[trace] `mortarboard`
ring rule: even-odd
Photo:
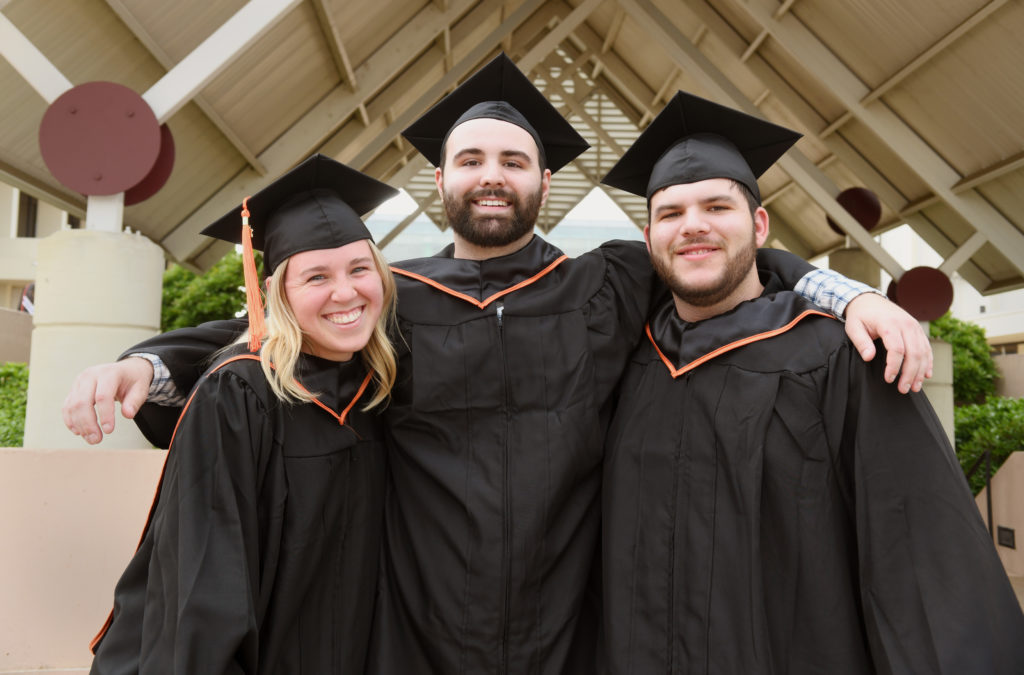
[[[589,145],[505,54],[501,53],[426,112],[402,132],[404,137],[437,167],[442,163],[441,150],[452,129],[470,119],[489,118],[505,121],[519,126],[532,135],[548,168],[554,173],[587,149]]]
[[[602,183],[649,199],[657,191],[670,185],[691,183],[713,178],[731,178],[746,186],[760,202],[757,179],[801,137],[799,133],[736,110],[684,92],[679,91],[603,178]]]
[[[241,211],[235,209],[204,229],[202,234],[233,243],[243,243],[243,256],[250,327],[250,349],[255,351],[263,334],[263,312],[259,294],[259,285],[252,250],[263,250],[265,268],[271,275],[279,264],[290,256],[304,251],[335,248],[372,237],[361,216],[397,194],[397,190],[360,172],[321,154],[315,154],[243,202]]]

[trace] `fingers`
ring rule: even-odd
[[[84,370],[76,378],[62,408],[62,417],[67,428],[90,444],[100,443],[104,434],[112,433],[115,427],[115,403],[121,402],[123,415],[129,419],[133,418],[141,405],[145,402],[153,375],[152,365],[145,359],[131,357],[120,361],[91,367]]]
[[[846,332],[854,347],[865,361],[870,361],[875,357],[876,351],[872,337],[862,321],[856,318],[851,317],[846,324]]]
[[[863,294],[853,300],[847,309],[847,335],[866,362],[875,356],[874,347],[870,344],[873,339],[880,338],[886,350],[884,376],[885,382],[896,382],[898,390],[902,393],[921,390],[924,380],[932,375],[933,357],[930,342],[921,324],[908,313],[880,295]]]
[[[82,437],[87,443],[94,444],[99,442],[102,438],[102,432],[96,418],[94,406],[95,402],[97,381],[95,367],[85,370],[77,376],[67,397],[62,408],[62,417],[67,428],[74,434]]]

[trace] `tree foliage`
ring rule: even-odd
[[[246,302],[241,254],[232,251],[210,268],[205,274],[199,275],[177,265],[173,265],[164,273],[161,324],[161,331],[193,326],[206,321],[231,318],[244,311]],[[257,253],[257,267],[261,261],[261,256]]]
[[[993,474],[1011,452],[1024,449],[1024,398],[1013,398],[990,396],[985,403],[960,406],[955,409],[955,437],[957,456],[966,473],[986,450],[990,450]],[[977,494],[985,485],[985,467],[981,466],[969,480],[973,492]]]
[[[26,363],[5,363],[0,365],[0,447],[21,447],[23,443],[28,383],[28,368]]]
[[[948,313],[929,324],[931,336],[946,341],[952,345],[953,359],[954,401],[957,406],[982,403],[995,392],[995,379],[998,375],[998,371],[992,358],[983,328],[975,324],[957,319]]]

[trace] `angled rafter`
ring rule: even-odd
[[[988,17],[999,8],[1006,4],[1007,0],[991,0],[991,1],[953,29],[910,62],[864,96],[860,101],[861,105],[868,105],[882,96],[945,50],[954,42]],[[832,133],[847,123],[853,117],[853,113],[848,111],[843,114],[822,131],[823,137]]]
[[[106,0],[107,4],[134,36],[165,69],[170,70],[175,66],[174,62],[129,10],[121,0]],[[208,119],[212,123],[247,162],[251,167],[262,175],[266,173],[265,168],[253,152],[237,135],[234,131],[202,94],[196,94],[192,100]]]
[[[702,79],[711,91],[734,106],[751,114],[760,116],[759,112],[740,90],[694,45],[672,23],[650,0],[619,0],[630,16],[644,30],[655,39],[676,63]],[[780,165],[828,215],[895,278],[902,276],[903,269],[836,200],[838,189],[831,180],[798,150],[793,149],[779,161]]]
[[[212,80],[233,62],[249,45],[264,35],[285,15],[299,4],[300,0],[260,0],[245,5],[180,61],[144,93],[142,97],[152,109],[159,122],[163,123],[188,102]]]
[[[890,109],[879,102],[869,106],[860,103],[868,93],[866,86],[815,36],[801,22],[790,16],[774,19],[765,4],[758,0],[741,4],[749,15],[777,38],[780,45],[796,59],[869,130],[901,156],[922,181],[966,223],[983,234],[995,245],[1020,274],[1024,275],[1024,235],[1002,214],[972,189],[958,194],[952,189],[961,178],[957,171],[951,166],[912,129]]]
[[[545,3],[537,0],[531,0],[522,4],[485,38],[477,43],[469,53],[404,111],[398,115],[385,131],[374,138],[351,159],[354,166],[362,166],[369,162],[393,136],[397,135],[416,118],[445,91],[468,74],[505,35],[509,34],[533,12]],[[519,68],[528,73],[604,0],[586,0],[539,41],[518,62]]]
[[[359,84],[355,92],[341,85],[330,92],[262,153],[258,156],[271,174],[276,176],[291,167],[295,161],[321,146],[363,103],[382,89],[396,71],[418,57],[436,38],[439,33],[474,4],[473,0],[452,0],[445,11],[429,4],[393,35],[355,71]],[[187,260],[207,245],[196,236],[203,227],[246,196],[263,187],[269,180],[246,168],[218,190],[162,240],[163,247],[177,260]]]
[[[339,74],[352,90],[356,89],[358,85],[353,67],[340,35],[337,24],[330,13],[324,0],[311,0],[319,24]]]

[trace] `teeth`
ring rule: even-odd
[[[351,323],[357,320],[361,315],[363,311],[362,306],[347,312],[329,314],[324,317],[331,323],[342,325]]]
[[[504,207],[508,205],[508,202],[502,200],[484,199],[482,200],[478,200],[478,204],[484,206],[489,206]]]
[[[715,249],[699,249],[697,250],[690,250],[682,252],[683,255],[699,255],[712,252]]]

